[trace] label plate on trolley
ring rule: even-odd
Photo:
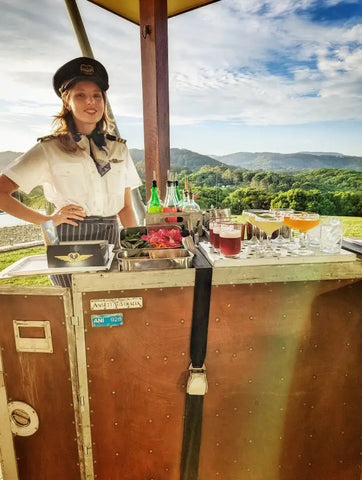
[[[101,314],[99,315],[92,315],[91,318],[91,322],[93,327],[108,327],[119,326],[123,325],[123,314]]]
[[[116,298],[94,299],[90,300],[90,310],[111,310],[120,309],[143,308],[143,297],[124,297],[122,298]]]

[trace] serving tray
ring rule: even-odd
[[[109,270],[115,255],[113,251],[114,245],[109,244],[109,259],[106,265],[102,266],[64,267],[49,268],[47,262],[47,258],[46,254],[37,255],[24,257],[6,268],[0,272],[0,278],[8,278],[18,276],[63,274],[68,274],[90,272],[105,270]]]

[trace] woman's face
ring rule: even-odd
[[[90,81],[79,81],[70,89],[67,105],[73,116],[75,124],[79,133],[86,134],[90,134],[96,126],[97,122],[101,120],[104,113],[105,106],[102,92],[98,86],[98,85]]]

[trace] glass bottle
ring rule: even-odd
[[[177,212],[177,205],[178,203],[175,192],[175,186],[173,181],[171,180],[167,180],[167,184],[165,198],[163,204],[162,211],[165,212]]]
[[[157,182],[155,179],[152,182],[151,192],[151,196],[150,201],[148,207],[148,213],[157,213],[162,211],[162,207],[160,201],[158,193]]]

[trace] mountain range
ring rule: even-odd
[[[362,171],[362,157],[358,156],[349,156],[338,153],[314,152],[300,152],[287,154],[267,152],[241,152],[225,155],[204,155],[186,149],[170,148],[170,157],[171,169],[178,170],[187,169],[191,171],[195,171],[206,165],[209,166],[226,166],[236,168],[241,168],[253,171],[258,171],[293,172],[314,169],[320,169],[324,168],[333,169],[344,169],[349,170]],[[6,152],[0,152],[0,171],[4,169],[12,160],[21,154],[21,152],[4,151]],[[138,149],[129,149],[135,163],[144,162],[144,150]]]

